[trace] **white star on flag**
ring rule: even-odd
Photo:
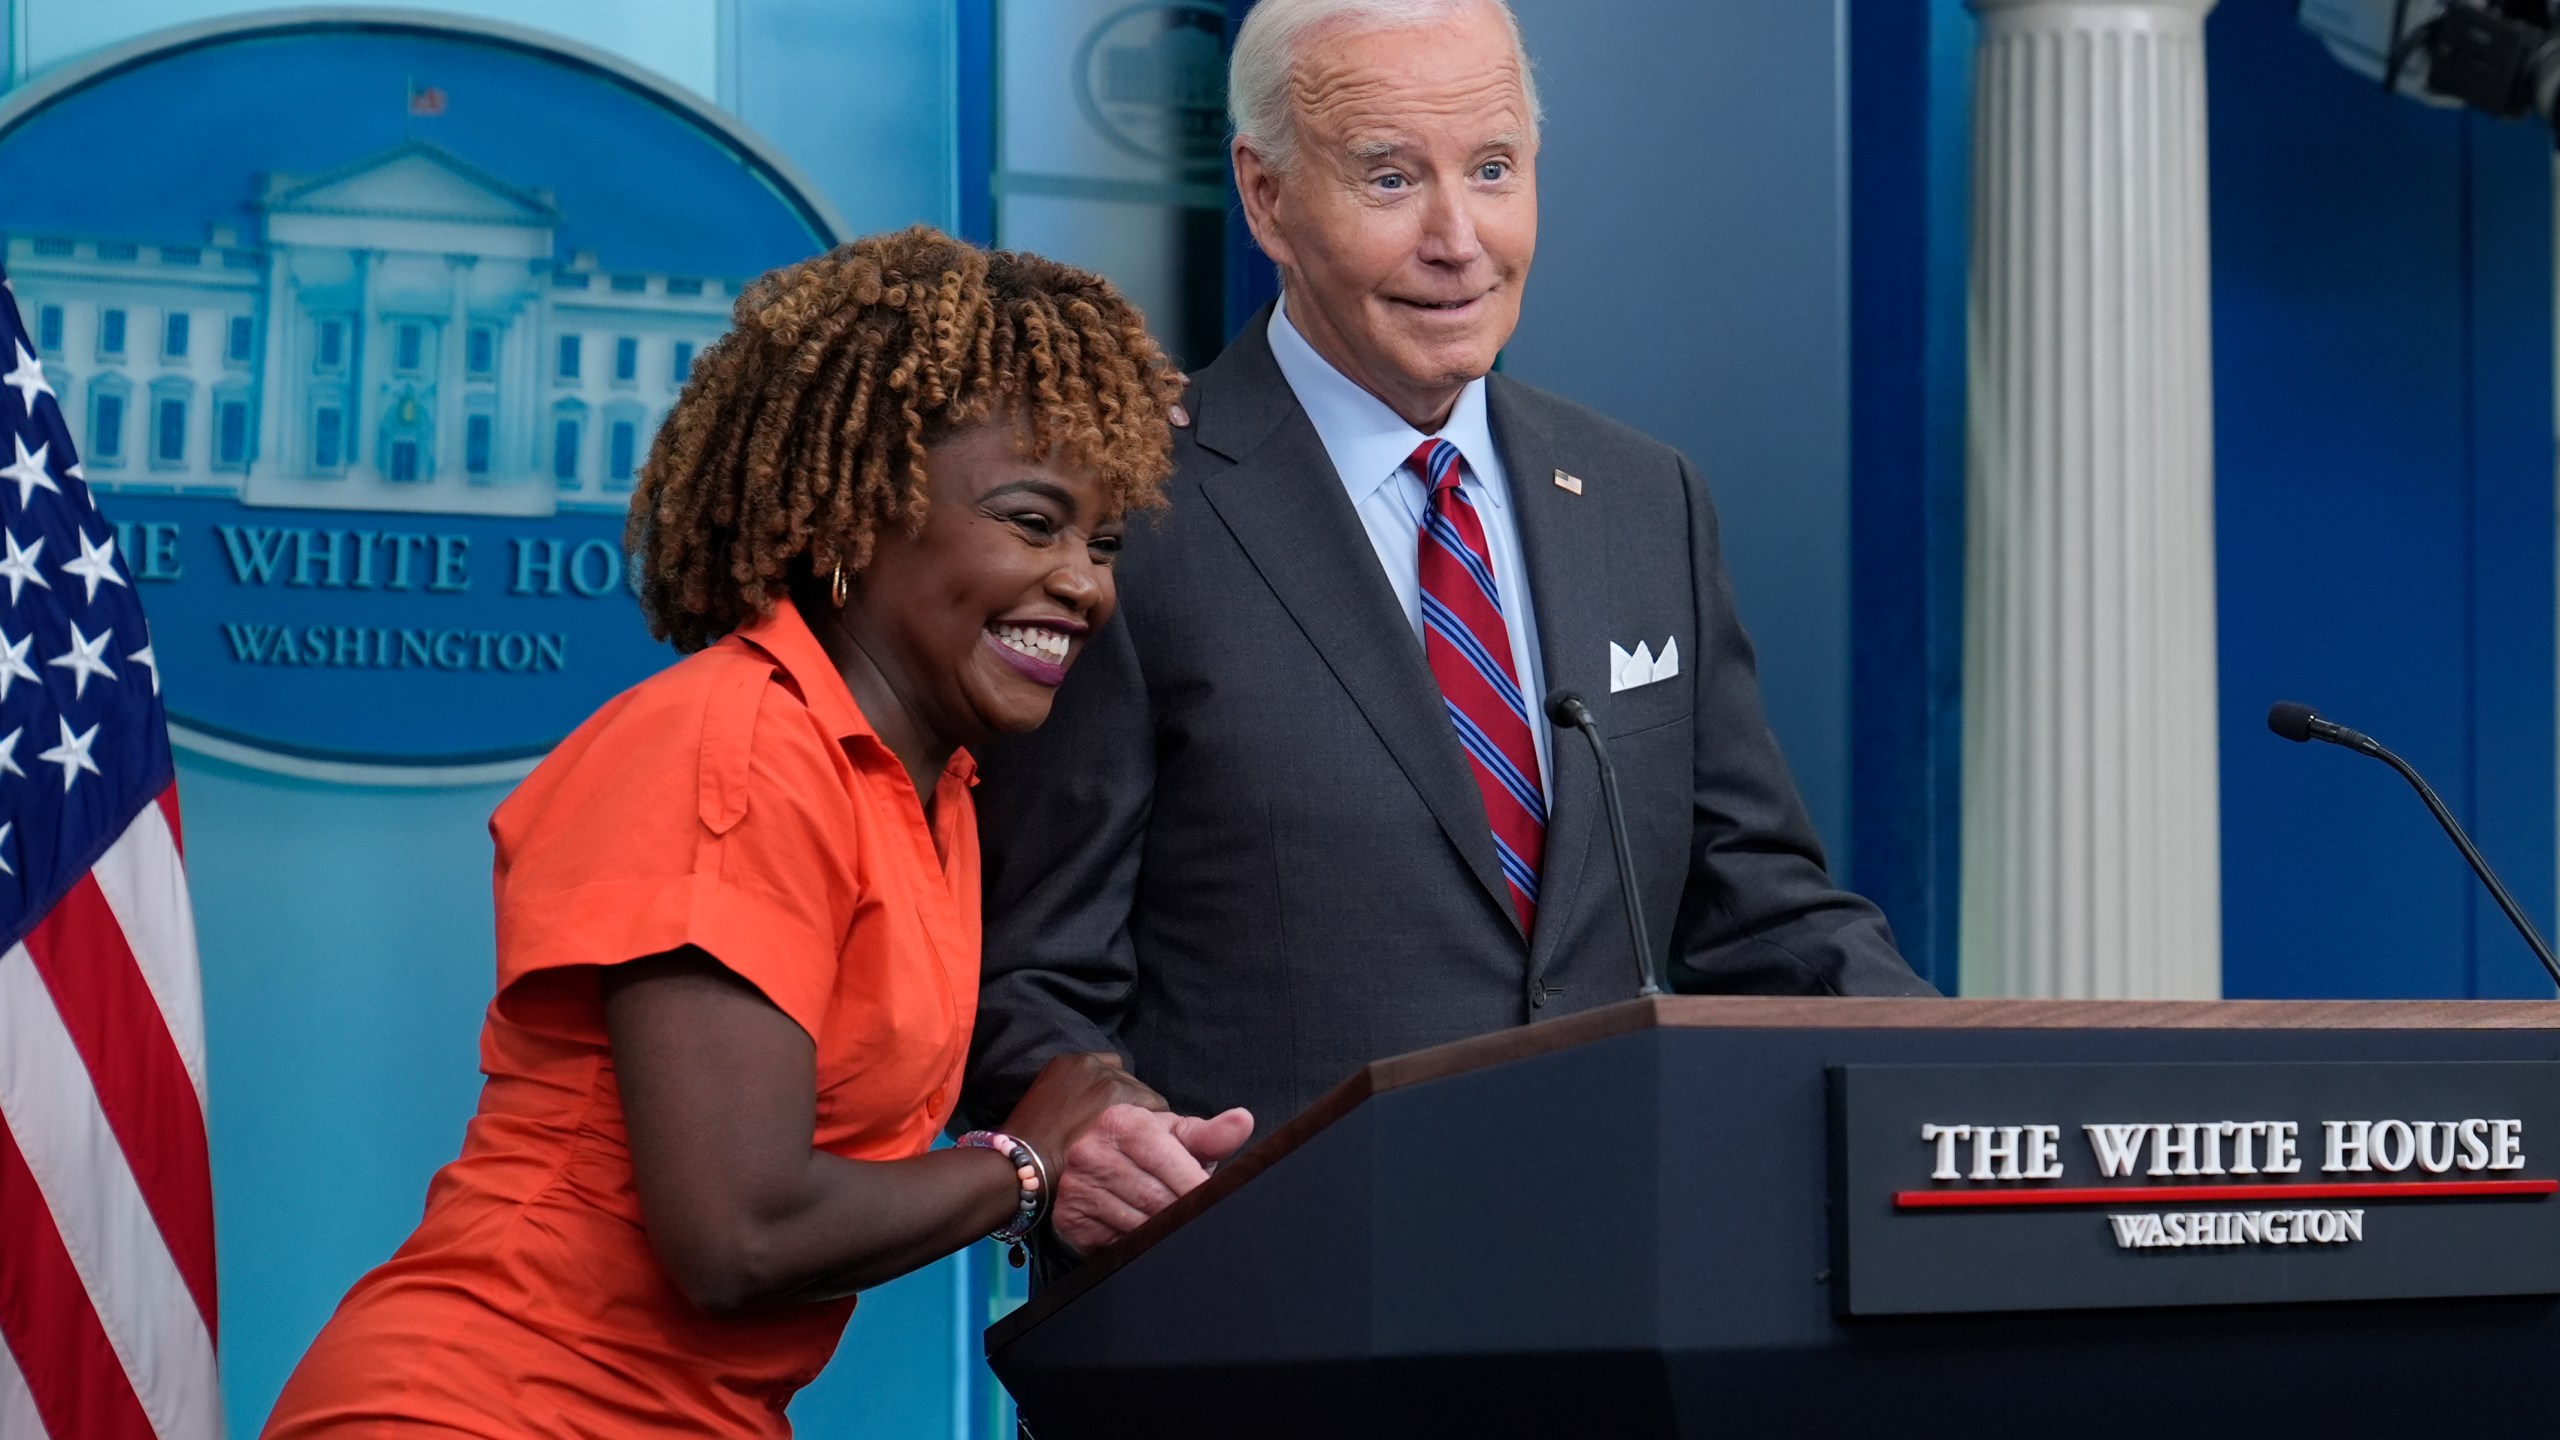
[[[12,685],[19,679],[40,682],[40,675],[27,665],[27,658],[35,636],[32,631],[24,638],[14,641],[9,640],[4,630],[0,630],[0,702],[5,702]]]
[[[154,696],[160,693],[160,678],[157,671],[156,660],[153,647],[149,642],[143,648],[128,655],[128,659],[150,669]]]
[[[65,563],[59,567],[63,573],[79,577],[87,583],[84,602],[93,602],[100,582],[122,586],[127,584],[114,567],[115,542],[111,535],[102,546],[94,546],[84,528],[75,532],[82,552],[79,558]]]
[[[70,625],[72,650],[47,661],[49,665],[73,670],[75,677],[75,700],[84,696],[86,682],[91,674],[102,675],[112,682],[117,678],[114,671],[102,660],[103,652],[113,639],[112,629],[104,630],[94,639],[84,636],[75,621]]]
[[[5,846],[14,828],[14,822],[0,822],[0,846]],[[4,856],[0,856],[0,874],[16,874],[14,868],[9,865]]]
[[[14,752],[23,734],[24,726],[13,729],[5,736],[0,738],[0,774],[13,774],[24,777],[25,773],[14,760]]]
[[[13,532],[0,527],[0,544],[5,544],[6,556],[0,556],[0,576],[8,579],[11,605],[16,603],[25,584],[31,582],[42,588],[50,589],[50,585],[35,567],[46,540],[40,535],[31,546],[21,547]]]
[[[0,382],[18,390],[22,396],[22,408],[32,417],[38,394],[57,395],[45,377],[40,362],[27,350],[22,342],[14,342],[17,366],[5,376],[0,376]]]
[[[16,452],[16,462],[0,468],[0,478],[18,484],[21,510],[29,503],[35,490],[40,488],[60,494],[59,487],[45,468],[50,444],[40,445],[31,453],[27,448],[24,437],[13,433],[12,439]]]
[[[39,754],[38,759],[62,766],[64,793],[68,793],[75,783],[78,773],[84,770],[93,775],[102,773],[88,754],[101,726],[93,724],[87,731],[75,735],[66,719],[58,719],[61,737],[60,744]]]

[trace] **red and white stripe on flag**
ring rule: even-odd
[[[213,1216],[205,1123],[205,1041],[195,933],[183,864],[159,667],[131,574],[89,492],[61,407],[4,277],[0,279],[0,712],[0,1440],[212,1440],[220,1435]]]
[[[139,814],[89,873],[22,941],[0,956],[0,1342],[0,1440],[177,1440],[219,1436],[212,1216],[204,1121],[204,1041],[194,933],[176,827],[174,790]]]

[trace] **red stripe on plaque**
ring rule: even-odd
[[[2065,1188],[2038,1190],[1940,1190],[1895,1192],[1893,1199],[1897,1209],[1935,1209],[2213,1203],[2231,1201],[2277,1201],[2342,1199],[2408,1200],[2546,1196],[2560,1192],[2560,1179],[2525,1180],[2351,1182],[2286,1184]]]

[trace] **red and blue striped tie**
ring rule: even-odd
[[[1417,548],[1426,657],[1482,793],[1500,861],[1524,934],[1534,929],[1546,818],[1530,715],[1514,669],[1512,646],[1482,524],[1460,485],[1461,452],[1447,441],[1434,439],[1418,445],[1406,463],[1429,487]]]

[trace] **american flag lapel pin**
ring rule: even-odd
[[[1584,493],[1584,482],[1581,478],[1561,469],[1556,469],[1553,478],[1555,486],[1569,493],[1578,496]]]

